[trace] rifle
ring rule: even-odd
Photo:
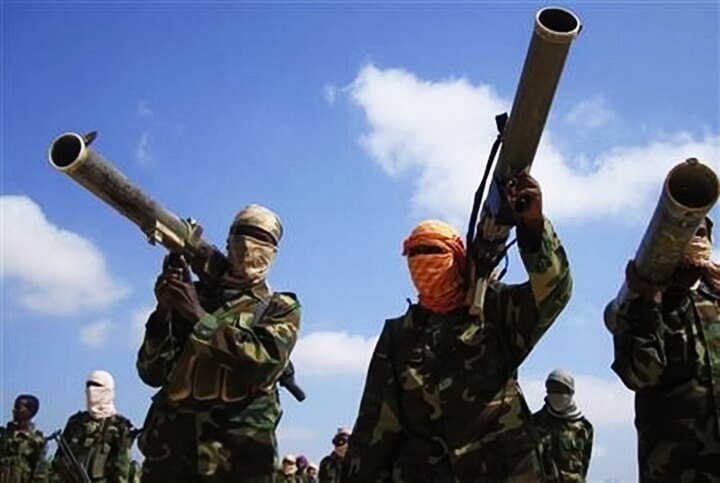
[[[165,208],[147,195],[121,172],[90,147],[97,135],[94,131],[84,135],[73,132],[63,133],[53,141],[49,150],[49,161],[54,168],[66,174],[112,207],[140,228],[151,245],[160,244],[170,251],[170,264],[181,254],[187,259],[194,273],[207,285],[214,285],[221,280],[229,265],[226,257],[219,249],[202,238],[203,229],[197,221],[191,218],[182,219]]]
[[[466,242],[469,262],[468,282],[473,283],[471,312],[482,317],[485,293],[492,273],[509,248],[506,244],[514,222],[510,209],[520,212],[525,209],[526,202],[520,200],[515,207],[506,207],[504,189],[507,182],[531,167],[571,43],[578,35],[582,27],[580,19],[571,11],[556,7],[542,8],[536,15],[533,32],[509,118],[506,113],[496,116],[498,135],[492,147],[482,180],[475,195],[469,223]],[[499,148],[499,157],[491,178],[487,196],[480,211],[480,206],[492,164]],[[476,224],[479,210],[481,220]]]
[[[56,441],[61,458],[61,468],[60,472],[64,483],[93,483],[85,468],[80,464],[72,450],[63,436],[61,430],[57,430],[44,439],[46,442],[52,440]],[[71,481],[67,481],[68,477]]]
[[[638,274],[656,285],[661,285],[668,282],[684,255],[685,250],[702,221],[718,200],[720,189],[718,178],[714,171],[694,158],[689,158],[671,169],[664,182],[661,195],[634,258]],[[614,333],[619,329],[617,317],[636,296],[624,282],[619,293],[605,308],[604,319],[607,328]]]

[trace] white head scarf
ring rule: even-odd
[[[118,414],[114,404],[114,389],[115,387],[114,380],[111,374],[105,371],[98,370],[93,372],[87,377],[87,382],[92,382],[100,385],[86,385],[86,403],[87,409],[93,419],[103,419]]]

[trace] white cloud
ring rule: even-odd
[[[81,327],[79,334],[79,339],[82,344],[88,347],[95,349],[103,347],[107,341],[110,332],[116,328],[115,324],[108,320],[102,320],[95,323]]]
[[[575,375],[575,399],[579,407],[594,426],[605,426],[609,425],[623,427],[632,426],[634,418],[634,398],[633,393],[623,386],[621,382],[616,380],[611,381],[588,375]],[[532,379],[525,381],[520,381],[524,393],[531,408],[537,410],[542,406],[545,393],[544,380]]]
[[[365,113],[369,128],[359,141],[368,153],[391,177],[409,173],[415,181],[413,207],[425,216],[440,216],[460,226],[466,223],[473,194],[480,180],[489,149],[496,135],[494,116],[509,110],[510,101],[500,98],[490,85],[472,85],[464,79],[451,79],[435,82],[425,81],[402,69],[379,69],[371,64],[363,67],[348,90],[351,98]],[[553,142],[553,133],[546,130],[536,156],[532,174],[542,183],[545,211],[555,220],[584,221],[603,218],[636,220],[647,215],[657,201],[660,186],[671,166],[689,157],[695,157],[712,165],[717,170],[720,165],[720,135],[695,136],[680,132],[643,146],[618,147],[601,154],[589,162],[590,170],[578,168],[578,164],[566,159]]]
[[[139,163],[146,164],[152,161],[153,159],[152,155],[149,150],[150,137],[150,133],[146,130],[141,134],[136,151],[136,157]]]
[[[597,97],[587,100],[581,101],[574,105],[564,117],[565,123],[584,129],[595,129],[607,125],[613,121],[616,117],[615,113],[611,110],[606,100],[601,97]]]
[[[25,196],[0,196],[0,227],[2,256],[0,266],[0,273],[5,280],[12,280],[12,284],[5,282],[9,290],[14,291],[20,304],[27,309],[38,313],[56,315],[69,315],[110,305],[128,293],[128,287],[110,274],[103,255],[92,242],[74,233],[60,228],[48,221],[41,209],[33,200]]]
[[[314,375],[364,374],[367,370],[371,356],[377,341],[377,337],[365,338],[359,335],[351,335],[346,332],[319,331],[300,338],[293,352],[292,358],[296,367],[302,367],[303,374]]]
[[[334,86],[330,85],[326,85],[323,89],[324,96],[326,101],[329,105],[333,105],[335,101],[337,94],[337,88]]]
[[[130,315],[130,332],[129,343],[132,348],[139,348],[142,342],[144,335],[145,323],[147,322],[148,318],[154,309],[154,305],[135,309]]]

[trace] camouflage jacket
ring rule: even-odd
[[[69,418],[63,431],[62,436],[80,464],[84,467],[91,480],[98,483],[127,483],[131,460],[130,455],[132,440],[131,433],[132,425],[129,420],[118,414],[101,420],[94,420],[87,411],[80,411]],[[64,476],[68,471],[68,465],[59,449],[55,454],[52,465],[55,474],[59,476],[59,481],[64,481]]]
[[[614,331],[615,358],[612,367],[628,388],[636,392],[636,422],[639,427],[670,419],[711,418],[717,426],[720,404],[720,312],[716,295],[706,285],[702,284],[685,295],[674,296],[666,294],[661,306],[638,299],[632,300],[617,316],[618,323]]]
[[[46,442],[42,433],[31,424],[27,431],[18,430],[14,422],[9,422],[6,428],[0,427],[0,483],[36,483],[45,482],[47,477],[46,452]]]
[[[344,464],[344,481],[453,481],[508,480],[527,475],[532,481],[540,471],[535,442],[528,432],[532,417],[519,388],[516,375],[517,369],[568,302],[572,284],[566,255],[550,223],[546,219],[542,239],[536,252],[520,251],[530,280],[520,285],[491,284],[486,295],[483,323],[463,308],[444,314],[437,314],[413,304],[404,316],[386,321],[371,360],[363,395]]]
[[[305,481],[302,476],[298,474],[286,475],[281,471],[283,470],[278,470],[276,474],[274,479],[275,483],[302,483]]]
[[[300,321],[300,305],[294,294],[283,292],[270,293],[267,285],[263,284],[249,291],[220,290],[212,291],[197,287],[201,303],[208,314],[193,326],[178,320],[159,320],[157,313],[153,313],[147,323],[144,340],[138,355],[137,368],[141,379],[150,386],[162,388],[155,396],[138,443],[147,461],[155,462],[175,457],[167,454],[168,436],[174,434],[196,433],[198,449],[215,455],[221,445],[253,445],[264,455],[257,464],[272,471],[277,458],[275,430],[282,414],[276,382],[286,366],[298,336]],[[218,461],[215,457],[192,464],[200,474],[216,471]],[[206,422],[201,431],[196,431],[195,423],[201,420]]]
[[[149,385],[162,388],[161,397],[175,405],[192,407],[217,405],[246,406],[252,400],[274,394],[278,378],[287,364],[298,335],[300,319],[300,306],[294,294],[277,292],[271,295],[264,284],[248,292],[222,291],[210,294],[198,290],[202,306],[209,313],[189,330],[177,329],[188,325],[160,320],[156,313],[152,314],[147,324],[143,344],[138,355],[137,368],[141,379]],[[269,409],[279,413],[279,408],[271,409],[275,404],[268,397]]]
[[[343,460],[334,451],[322,459],[319,466],[318,479],[319,483],[339,483],[341,480],[341,473]]]
[[[540,449],[543,468],[548,483],[580,483],[585,481],[590,462],[593,438],[593,427],[587,419],[581,416],[576,419],[568,419],[555,416],[544,406],[540,411],[534,414],[533,418],[540,441]]]
[[[614,335],[615,357],[612,367],[627,387],[635,392],[635,423],[638,434],[638,461],[641,481],[717,481],[720,477],[720,313],[717,294],[703,283],[684,294],[665,293],[660,305],[637,299],[630,300],[616,315],[615,325],[610,327]]]

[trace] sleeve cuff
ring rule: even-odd
[[[532,243],[527,243],[519,244],[520,254],[528,272],[542,273],[545,272],[551,263],[550,258],[559,244],[552,225],[549,220],[545,219],[541,238],[539,242],[535,242],[534,247]],[[536,248],[532,251],[530,248]]]

